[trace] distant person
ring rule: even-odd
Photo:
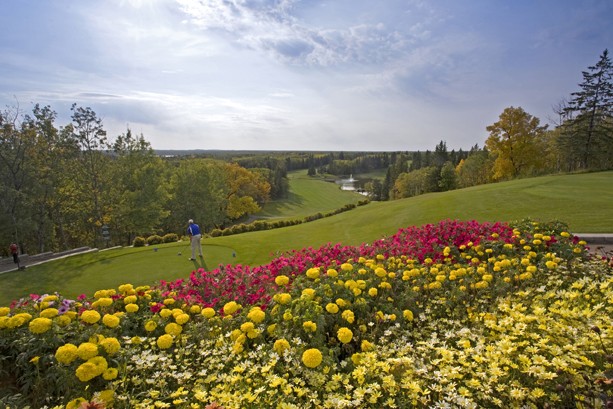
[[[12,243],[9,247],[11,255],[12,255],[14,263],[17,264],[18,268],[20,268],[19,263],[18,247],[16,243]]]
[[[203,258],[203,255],[201,245],[201,239],[202,237],[200,227],[191,219],[188,221],[189,225],[187,231],[190,238],[191,246],[191,256],[190,260],[195,260],[196,255],[195,254],[197,249],[201,258]]]

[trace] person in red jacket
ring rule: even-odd
[[[14,263],[18,265],[18,269],[19,267],[19,261],[18,248],[17,244],[13,243],[12,243],[9,248],[13,258]]]

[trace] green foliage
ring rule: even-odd
[[[170,243],[177,242],[178,240],[178,235],[174,233],[168,233],[163,236],[163,243]]]
[[[155,234],[147,237],[146,241],[148,245],[155,245],[159,244],[164,243],[164,239],[159,235]]]
[[[138,236],[134,238],[133,243],[132,243],[134,247],[141,247],[145,246],[146,242],[146,240],[145,238],[141,236]]]

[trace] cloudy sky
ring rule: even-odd
[[[433,149],[439,141],[445,140],[449,149],[467,149],[476,144],[482,146],[487,136],[485,127],[495,122],[505,107],[521,107],[547,124],[555,118],[553,107],[578,89],[582,71],[595,64],[604,50],[613,46],[613,3],[609,0],[281,0],[53,0],[0,0],[0,108],[17,107],[27,114],[35,104],[48,105],[58,113],[57,127],[69,124],[72,103],[95,110],[111,139],[129,129],[144,136],[155,149],[218,149],[384,151]]]

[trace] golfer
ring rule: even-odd
[[[190,260],[195,260],[196,254],[196,249],[197,249],[201,258],[203,258],[202,250],[201,245],[201,240],[202,236],[201,234],[200,227],[191,219],[188,221],[189,225],[187,231],[190,238],[191,246],[191,256]]]

